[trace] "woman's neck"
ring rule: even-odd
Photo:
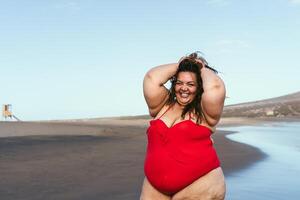
[[[185,106],[186,105],[182,105],[180,104],[176,101],[174,105],[174,108],[177,109],[182,110],[180,111],[184,110]]]

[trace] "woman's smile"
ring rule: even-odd
[[[175,93],[177,101],[180,105],[186,105],[190,103],[194,100],[196,93],[197,88],[196,83],[196,77],[194,73],[190,72],[180,72],[178,75],[175,87]]]

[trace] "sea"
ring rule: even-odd
[[[219,129],[225,130],[236,131],[238,132],[225,136],[231,140],[251,145],[258,148],[268,156],[264,160],[259,161],[245,169],[231,174],[226,177],[226,186],[227,190],[226,195],[226,200],[300,200],[300,122],[283,122],[279,123],[270,123],[254,126],[228,127]]]

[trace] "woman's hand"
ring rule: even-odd
[[[200,59],[189,57],[191,56],[184,56],[182,57],[181,57],[178,63],[180,64],[183,60],[188,59],[195,62],[197,65],[198,63],[199,69],[200,71],[203,67],[204,68],[205,65],[204,64]]]
[[[196,58],[195,61],[199,66],[200,68],[200,70],[205,67],[205,63],[204,65],[203,61],[201,61],[201,60]]]

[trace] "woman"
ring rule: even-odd
[[[177,63],[162,65],[151,69],[145,76],[143,85],[144,95],[150,114],[154,119],[150,121],[150,125],[147,131],[148,143],[144,169],[145,175],[140,200],[182,200],[199,199],[201,200],[224,199],[225,195],[225,181],[218,157],[216,153],[210,136],[213,132],[220,118],[223,109],[225,96],[225,87],[223,81],[216,75],[217,71],[209,67],[205,59],[195,53],[183,58]],[[172,84],[169,91],[164,85],[170,79]]]

